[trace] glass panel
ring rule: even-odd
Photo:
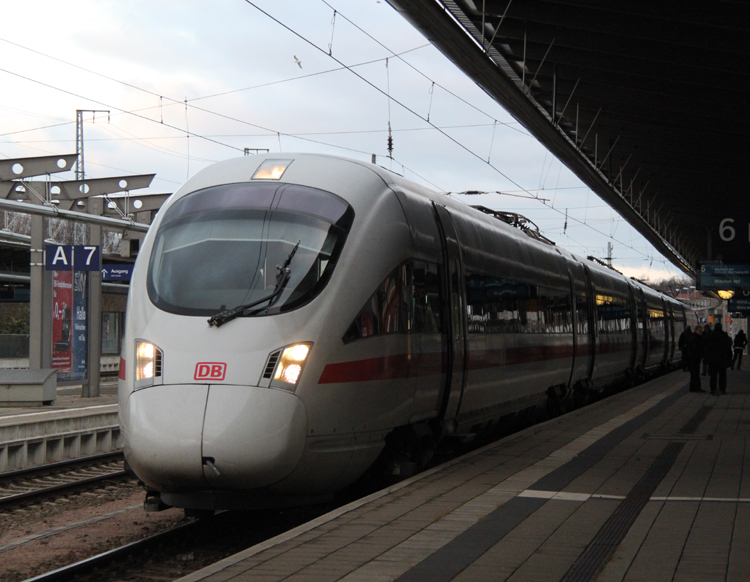
[[[120,325],[122,313],[112,312],[102,312],[102,354],[108,355],[120,353],[120,347],[121,329]]]
[[[277,312],[281,307],[290,306],[303,299],[312,296],[316,286],[332,268],[331,258],[343,234],[338,228],[315,218],[278,212],[233,210],[207,213],[173,222],[160,230],[155,241],[149,273],[149,293],[156,306],[171,312],[192,315],[209,315],[263,298],[271,294],[276,284],[277,266],[283,264],[299,241],[299,246],[290,265],[291,277],[285,289],[269,312]]]
[[[377,335],[395,333],[438,333],[442,332],[440,310],[440,289],[439,266],[419,261],[406,263],[396,268],[378,287],[357,315],[342,339],[345,343]]]
[[[440,297],[440,267],[436,264],[419,261],[413,261],[412,301],[413,305],[411,328],[414,332],[423,333],[441,333],[443,330]]]
[[[599,332],[604,334],[617,333],[630,330],[631,320],[631,315],[630,304],[626,299],[598,294],[596,298],[598,318],[598,328]]]

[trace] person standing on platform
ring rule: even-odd
[[[727,333],[723,331],[721,323],[716,323],[714,329],[710,335],[705,341],[705,359],[708,363],[709,369],[711,394],[717,393],[717,377],[718,379],[718,389],[721,394],[726,394],[726,372],[732,361],[732,350],[733,342]]]
[[[682,370],[684,371],[688,370],[687,351],[687,347],[692,335],[692,330],[690,326],[687,326],[685,330],[681,334],[678,340],[678,346],[681,353],[682,365]]]
[[[708,372],[708,362],[705,355],[705,348],[706,342],[710,336],[712,332],[710,324],[705,324],[703,331],[703,342],[704,346],[703,363],[702,369],[703,369],[702,375],[706,376]]]
[[[688,369],[690,373],[690,385],[689,390],[692,392],[706,392],[701,389],[700,369],[700,365],[703,354],[704,347],[703,342],[703,327],[697,326],[695,332],[691,336],[687,344],[685,353]]]
[[[748,341],[746,336],[744,330],[740,330],[735,337],[734,342],[734,357],[732,362],[731,369],[734,370],[736,363],[737,367],[737,371],[741,369],[742,356],[746,345],[747,345]]]

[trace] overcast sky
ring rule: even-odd
[[[521,213],[537,224],[544,235],[578,255],[606,258],[608,242],[613,245],[613,265],[625,274],[654,281],[681,274],[504,111],[382,0],[127,0],[30,0],[23,2],[4,0],[0,53],[0,158],[16,158],[75,152],[76,110],[106,110],[110,113],[84,113],[85,173],[90,178],[157,173],[149,192],[169,193],[206,165],[243,154],[245,148],[328,153],[368,161],[374,153],[378,163],[440,192],[488,191],[505,193],[462,197],[466,202]],[[388,159],[387,142],[389,124],[393,135],[393,157]],[[58,176],[74,179],[71,171]]]

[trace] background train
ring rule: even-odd
[[[358,479],[379,457],[391,459],[390,469],[397,472],[423,464],[436,444],[447,436],[468,439],[520,410],[539,405],[564,406],[571,398],[668,371],[680,364],[675,338],[697,318],[686,306],[608,268],[533,238],[491,215],[427,190],[379,166],[326,155],[276,154],[240,158],[212,165],[186,182],[162,208],[144,242],[132,277],[119,383],[120,411],[126,461],[151,492],[147,502],[200,510],[306,501],[340,490]]]

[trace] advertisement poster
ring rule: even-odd
[[[72,271],[53,271],[53,314],[52,329],[53,333],[52,348],[52,367],[58,369],[58,379],[62,381],[79,380],[85,378],[87,357],[86,272]]]
[[[52,271],[53,306],[52,325],[52,367],[63,373],[72,371],[72,359],[73,313],[74,308],[73,293],[73,271]]]
[[[86,377],[88,352],[87,337],[88,337],[87,330],[87,272],[83,271],[74,271],[73,304],[74,304],[73,321],[73,350],[72,373],[71,380],[80,380]]]

